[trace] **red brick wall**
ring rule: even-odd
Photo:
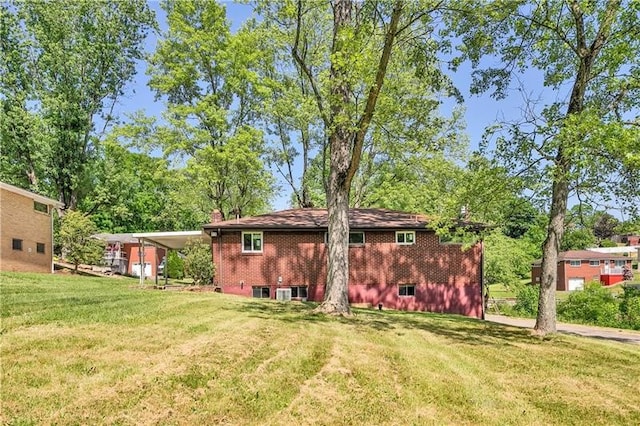
[[[156,246],[145,246],[144,259],[144,263],[151,263],[151,276],[155,277],[157,273],[157,268],[162,259],[165,255],[165,249],[158,247],[156,252]],[[123,251],[127,254],[128,264],[127,273],[131,275],[133,274],[133,263],[140,263],[139,248],[139,244],[135,243],[125,243]]]
[[[52,238],[51,219],[52,209],[50,205],[48,214],[34,210],[34,199],[16,193],[2,189],[0,195],[0,270],[5,271],[40,272],[52,272]],[[12,244],[13,239],[22,239],[22,250],[14,250]],[[37,253],[37,243],[44,243],[45,253]]]
[[[585,283],[585,284],[591,281],[600,281],[600,274],[605,266],[605,261],[600,261],[599,266],[591,266],[589,260],[582,260],[580,266],[571,266],[569,261],[558,262],[558,266],[557,271],[558,275],[557,288],[558,291],[568,291],[568,280],[572,278],[583,278]],[[540,283],[541,270],[541,266],[532,266],[532,281],[535,285]],[[631,268],[631,259],[625,258],[628,267]],[[615,261],[610,259],[609,264],[612,269],[615,265]]]
[[[482,306],[480,268],[481,244],[462,252],[460,245],[442,244],[434,233],[425,231],[416,232],[416,244],[404,246],[395,244],[395,231],[365,231],[365,246],[350,246],[350,273],[349,294],[350,302],[374,305],[381,303],[386,308],[456,313],[478,317],[482,316]],[[252,296],[252,286],[270,286],[272,299],[278,284],[278,277],[282,278],[282,287],[303,285],[309,287],[309,300],[322,301],[326,281],[326,250],[323,231],[295,232],[263,232],[263,252],[259,254],[242,253],[241,232],[223,231],[221,238],[213,238],[213,256],[217,269],[215,281],[227,293]],[[416,284],[416,296],[398,296],[399,284]]]

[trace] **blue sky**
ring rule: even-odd
[[[464,96],[465,100],[465,114],[468,139],[472,150],[477,148],[486,127],[492,125],[497,121],[514,120],[520,117],[520,109],[523,103],[522,94],[517,90],[513,90],[506,99],[496,100],[485,94],[481,96],[471,96],[469,92],[469,85],[471,80],[470,69],[469,65],[464,65],[452,76],[454,83]],[[145,73],[146,67],[145,62],[140,62],[137,68],[138,72],[134,80],[130,85],[126,95],[122,98],[117,111],[123,114],[131,113],[138,110],[144,110],[145,114],[159,116],[164,108],[162,101],[156,101],[153,94],[147,86],[148,77]],[[252,9],[250,5],[225,2],[228,18],[232,24],[232,30],[237,29],[251,14]],[[291,190],[281,181],[282,190],[273,203],[273,207],[277,210],[288,208]],[[542,89],[541,74],[530,71],[524,77],[524,85],[527,89],[532,88]],[[155,12],[161,29],[166,29],[166,17],[158,1],[149,1],[150,6]],[[156,42],[156,34],[150,34],[146,42],[145,49],[150,53],[155,50]],[[451,101],[445,101],[442,108],[442,113],[447,114],[455,104]],[[530,97],[539,97],[535,92],[530,92]]]

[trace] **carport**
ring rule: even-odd
[[[185,247],[187,242],[197,240],[203,241],[207,244],[211,245],[211,239],[209,235],[200,229],[199,231],[182,231],[160,232],[135,233],[131,236],[138,239],[139,245],[139,256],[141,265],[145,264],[144,253],[144,248],[145,244],[150,244],[167,250],[167,259],[169,250],[179,250]],[[145,275],[142,267],[140,277],[140,286],[144,285]],[[167,285],[168,276],[165,264],[164,280]],[[156,272],[155,277],[155,283],[158,284],[158,275]],[[155,258],[156,266],[159,260]]]

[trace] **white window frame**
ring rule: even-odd
[[[397,245],[414,245],[416,240],[416,236],[415,231],[396,231],[395,236],[395,241]],[[407,242],[407,236],[411,234],[411,242]],[[402,235],[404,241],[402,242],[399,241],[399,236]]]
[[[416,285],[414,284],[402,284],[398,285],[398,296],[401,297],[415,297],[416,293]],[[401,294],[401,289],[405,287],[405,293],[408,293],[407,289],[412,288],[413,288],[413,294]]]
[[[582,262],[581,260],[571,259],[573,260],[569,260],[569,265],[572,267],[580,267]],[[577,261],[577,265],[576,263]]]
[[[257,286],[252,286],[252,298],[267,299],[271,299],[271,290],[270,286],[262,285],[255,285]],[[255,290],[259,290],[260,294],[260,296],[259,297],[255,295]],[[267,290],[268,296],[265,297],[263,294],[265,289]]]
[[[590,260],[589,263],[590,266],[593,267],[600,267],[600,261],[598,260]]]
[[[622,268],[626,266],[627,262],[625,259],[615,259],[614,262],[614,267],[621,268]]]
[[[363,231],[351,231],[350,230],[349,235],[350,236],[353,234],[362,234],[362,243],[353,243],[349,242],[349,246],[364,246],[366,241],[365,236],[365,232]],[[324,237],[324,243],[328,245],[328,232],[325,232]]]
[[[292,292],[292,298],[296,299],[307,298],[308,296],[308,286],[304,285],[295,285],[290,287]],[[305,295],[303,297],[301,294],[301,290],[304,289],[304,291]],[[294,288],[295,290],[295,296],[294,293]]]
[[[241,234],[241,241],[242,253],[262,253],[264,245],[263,231],[243,231]],[[251,249],[247,250],[245,247],[245,235],[251,235]],[[254,249],[254,237],[259,235],[260,245],[260,249],[258,250]]]

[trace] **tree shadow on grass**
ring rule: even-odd
[[[537,344],[547,341],[561,342],[554,336],[542,337],[533,335],[529,329],[524,329],[457,315],[419,312],[381,311],[370,309],[353,309],[354,316],[349,318],[320,314],[313,311],[317,304],[312,302],[297,302],[287,303],[271,301],[249,301],[241,303],[239,309],[254,317],[292,323],[308,322],[322,324],[326,324],[338,322],[349,327],[353,327],[355,332],[367,332],[373,330],[381,332],[393,332],[401,334],[403,330],[421,330],[451,340],[452,342],[470,345],[486,345],[501,346],[519,344]]]

